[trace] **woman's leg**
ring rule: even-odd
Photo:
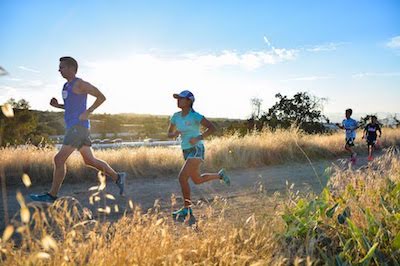
[[[191,158],[187,159],[181,170],[179,174],[179,180],[181,187],[185,207],[190,207],[191,205],[191,196],[190,187],[188,182],[189,178],[193,175],[199,175],[200,168],[200,164],[202,163],[201,159],[194,158]]]
[[[181,185],[182,192],[185,202],[185,207],[191,206],[190,195],[190,187],[188,181],[190,177],[195,184],[199,184],[213,180],[220,180],[221,176],[217,173],[205,173],[200,175],[200,167],[202,160],[198,158],[188,158],[185,163],[180,172],[179,177],[179,181]]]

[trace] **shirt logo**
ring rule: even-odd
[[[67,90],[63,90],[62,93],[63,100],[64,98],[65,100],[68,96],[68,91]]]

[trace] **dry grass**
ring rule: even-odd
[[[342,132],[329,135],[308,135],[294,129],[290,130],[279,130],[275,132],[265,131],[240,137],[236,135],[214,138],[206,142],[206,152],[205,169],[210,170],[218,170],[221,166],[230,169],[251,167],[306,160],[302,150],[306,153],[309,158],[314,160],[332,158],[346,154],[343,148],[344,142],[344,136]],[[106,161],[115,169],[119,171],[128,171],[130,178],[143,177],[158,177],[173,176],[177,174],[183,162],[181,151],[175,148],[156,147],[152,148],[145,147],[136,149],[125,148],[116,150],[99,150],[94,152],[97,157]],[[29,173],[34,183],[51,181],[53,168],[52,161],[57,150],[51,149],[39,149],[31,147],[11,148],[0,149],[0,168],[4,169],[5,175],[9,177],[8,183],[18,182],[23,172]],[[81,156],[76,152],[68,160],[67,182],[77,180],[83,176],[90,178],[94,180],[96,176],[96,172],[84,166]],[[400,129],[385,129],[381,141],[383,148],[400,144]],[[355,149],[359,152],[365,152],[367,146],[359,137],[356,143],[357,145]]]
[[[330,180],[329,187],[318,196],[301,197],[289,187],[287,197],[267,196],[261,192],[254,196],[258,204],[246,206],[245,211],[236,208],[228,201],[222,199],[216,200],[209,205],[196,207],[199,214],[197,226],[193,227],[173,222],[168,214],[161,212],[158,205],[144,213],[139,209],[132,206],[122,218],[113,224],[91,220],[91,213],[72,198],[62,198],[48,208],[25,204],[21,196],[17,196],[21,207],[21,212],[8,227],[0,241],[0,264],[5,265],[187,265],[308,265],[322,263],[333,263],[338,260],[352,264],[365,260],[365,265],[376,264],[385,259],[390,264],[400,260],[400,255],[396,248],[400,244],[393,240],[400,235],[400,219],[398,215],[400,208],[400,160],[398,152],[392,150],[363,170],[352,171],[337,168]],[[362,236],[365,242],[371,241],[380,253],[374,252],[367,261],[363,244],[357,240]],[[345,206],[353,210],[350,219],[344,224],[339,224],[336,218]],[[335,202],[341,203],[331,219],[326,212]],[[386,208],[394,208],[394,212],[385,210],[380,197],[384,199]],[[367,210],[372,215],[366,216],[362,210]],[[294,217],[291,222],[287,222],[289,216]],[[105,196],[100,190],[96,195]],[[275,207],[271,213],[271,204]]]
[[[48,208],[37,205],[26,205],[19,195],[22,213],[9,225],[0,242],[0,264],[5,265],[155,265],[243,265],[251,263],[262,265],[266,263],[285,264],[287,260],[282,254],[275,254],[280,247],[275,234],[283,231],[283,225],[279,217],[269,216],[269,223],[264,222],[265,214],[263,209],[258,210],[258,214],[251,214],[245,217],[240,217],[237,210],[232,211],[231,206],[224,199],[217,199],[208,206],[196,206],[199,213],[197,225],[190,227],[186,223],[174,222],[169,215],[160,211],[160,207],[156,202],[153,208],[144,213],[138,208],[131,205],[123,217],[115,223],[101,222],[90,219],[91,213],[72,198],[61,198]],[[261,194],[260,199],[266,202],[267,198],[263,199]],[[273,225],[276,231],[270,230]],[[275,200],[269,199],[269,203]],[[30,215],[30,219],[25,218]]]

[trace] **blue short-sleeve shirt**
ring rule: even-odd
[[[205,117],[191,109],[189,113],[186,116],[182,116],[182,112],[178,112],[174,113],[170,120],[171,124],[175,125],[176,129],[181,132],[181,147],[183,150],[192,148],[194,145],[190,144],[189,140],[192,138],[197,137],[202,133],[200,133],[201,125],[201,120]],[[199,141],[198,143],[203,145],[203,141]]]
[[[349,138],[355,139],[356,135],[356,130],[358,126],[358,122],[355,120],[351,118],[348,118],[343,120],[342,124],[346,131],[346,139],[351,139]]]

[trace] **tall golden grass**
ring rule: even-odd
[[[386,261],[387,266],[400,261],[400,254],[397,249],[400,244],[400,219],[396,211],[400,210],[400,159],[397,151],[392,151],[370,164],[368,169],[355,171],[337,168],[330,180],[328,188],[319,195],[301,196],[289,187],[287,197],[269,196],[262,193],[253,196],[258,204],[250,204],[239,209],[228,200],[215,200],[211,205],[195,207],[198,214],[198,222],[196,227],[190,227],[183,224],[173,222],[169,215],[162,212],[157,204],[146,212],[133,207],[116,223],[100,222],[90,219],[90,213],[72,198],[62,198],[49,207],[45,208],[35,205],[26,205],[21,196],[17,196],[21,206],[21,213],[6,229],[0,241],[0,264],[5,265],[263,265],[315,265],[340,261],[347,265],[359,263],[368,265]],[[352,214],[344,224],[338,224],[336,217],[346,206],[352,210]],[[340,203],[330,217],[327,210],[336,202]],[[372,241],[371,245],[365,251],[362,243]],[[369,216],[363,214],[367,209]]]
[[[305,134],[296,129],[289,130],[265,131],[244,136],[232,135],[212,138],[206,142],[206,157],[204,167],[208,170],[217,170],[222,167],[230,169],[253,167],[306,160],[304,153],[311,159],[327,159],[345,155],[344,147],[344,136],[342,132],[329,135],[311,135]],[[116,170],[129,172],[129,178],[144,177],[162,177],[176,175],[184,162],[179,148],[153,147],[155,148],[143,147],[134,149],[130,148],[125,148],[114,150],[96,150],[95,155],[99,158],[105,160]],[[30,146],[21,148],[6,148],[0,149],[0,168],[4,169],[5,175],[9,177],[8,182],[12,182],[11,177],[20,177],[24,171],[31,176],[33,182],[49,182],[52,177],[53,166],[52,161],[57,151],[50,148],[40,149]],[[69,159],[67,163],[67,177],[66,181],[77,180],[83,177],[95,180],[96,172],[85,166],[78,152],[75,152]],[[381,141],[382,148],[400,144],[400,129],[385,129]],[[355,149],[359,153],[366,152],[366,144],[362,139],[359,131]]]

